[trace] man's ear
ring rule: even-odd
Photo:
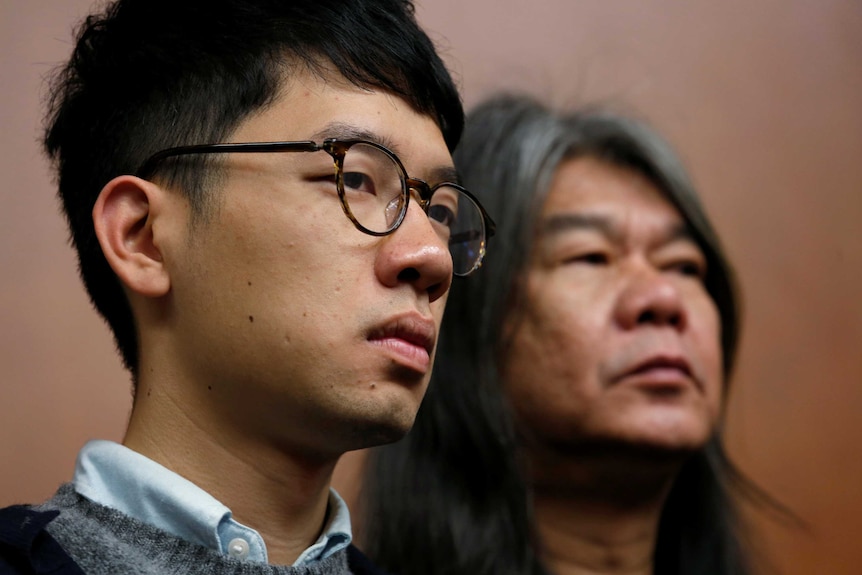
[[[161,297],[170,290],[170,277],[159,248],[159,240],[154,233],[155,223],[164,204],[166,191],[153,183],[130,175],[124,175],[115,178],[104,186],[94,206],[92,214],[96,235],[109,265],[124,285],[134,292],[146,297]]]

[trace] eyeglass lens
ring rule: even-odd
[[[389,232],[400,224],[406,210],[407,192],[406,176],[393,158],[378,147],[360,142],[351,146],[344,156],[342,174],[344,200],[357,222],[370,231],[380,233]],[[453,260],[454,274],[465,275],[475,269],[484,254],[485,244],[484,218],[478,205],[468,196],[455,187],[442,184],[434,190],[427,212],[434,228],[443,241],[447,242]]]

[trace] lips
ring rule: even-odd
[[[636,362],[633,366],[625,370],[615,379],[619,381],[627,380],[651,387],[676,387],[691,382],[700,387],[700,383],[694,373],[690,364],[684,357],[672,355],[655,355]]]
[[[430,359],[436,340],[436,324],[432,319],[426,318],[418,314],[407,314],[393,318],[370,332],[368,339],[371,343],[385,348],[397,362],[416,371],[424,373],[430,369]]]
[[[658,356],[647,359],[630,370],[627,374],[632,374],[649,371],[655,369],[673,369],[678,370],[691,377],[691,369],[688,363],[684,358]]]

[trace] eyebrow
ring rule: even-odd
[[[312,139],[316,141],[321,139],[332,138],[344,140],[352,140],[356,139],[369,141],[387,148],[397,156],[401,157],[397,144],[392,140],[378,133],[343,122],[331,122],[312,135]],[[428,171],[427,179],[431,185],[444,182],[461,184],[460,176],[455,166],[437,166]],[[414,177],[411,173],[407,177]]]
[[[568,213],[566,214],[557,214],[541,220],[538,230],[541,236],[553,236],[574,230],[590,230],[599,232],[613,239],[618,239],[620,236],[620,232],[608,218],[603,216],[587,214]]]
[[[618,226],[608,217],[592,214],[568,213],[570,214],[558,214],[544,219],[539,225],[538,231],[541,236],[552,236],[575,230],[587,230],[596,231],[616,242],[621,241],[622,233]],[[664,238],[662,243],[670,243],[674,241],[689,241],[698,245],[690,226],[682,222],[669,229]]]
[[[458,170],[453,166],[440,166],[434,168],[429,171],[429,180],[432,185],[445,182],[450,183],[461,184],[461,180]]]
[[[398,146],[389,138],[366,129],[357,126],[342,122],[332,122],[323,127],[323,128],[311,136],[313,140],[326,139],[331,138],[345,140],[350,140],[357,139],[369,141],[385,147],[397,155],[399,155]]]

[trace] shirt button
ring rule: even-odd
[[[247,541],[241,538],[235,538],[228,543],[228,555],[237,559],[245,559],[249,553],[249,545]]]

